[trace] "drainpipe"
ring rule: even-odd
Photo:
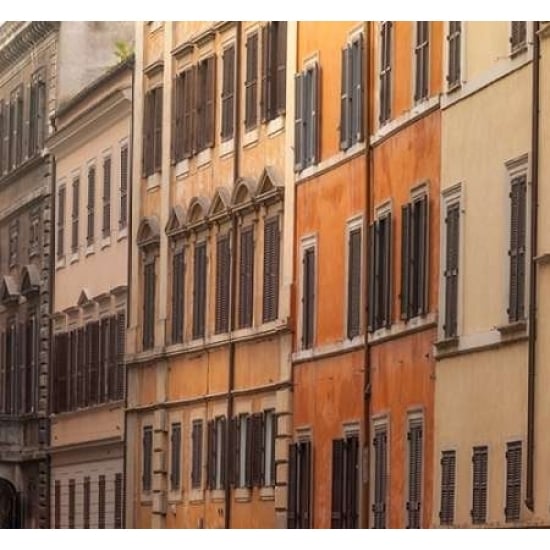
[[[230,304],[229,337],[229,357],[227,403],[226,441],[225,482],[225,529],[231,528],[231,466],[233,454],[231,432],[231,421],[233,417],[234,401],[233,395],[235,371],[235,343],[233,339],[233,332],[236,326],[236,284],[237,266],[236,257],[237,235],[237,218],[232,215],[231,224],[231,247],[230,257],[231,261],[230,272]],[[234,140],[233,182],[235,186],[239,178],[241,117],[241,95],[238,91],[235,95]],[[242,24],[239,20],[236,24],[236,55],[235,59],[236,73],[236,82],[240,83],[242,60]]]
[[[537,256],[538,208],[539,120],[539,85],[540,63],[539,21],[534,21],[533,26],[532,105],[532,127],[531,146],[532,154],[531,207],[531,237],[530,241],[531,255],[529,298],[529,329],[528,352],[528,395],[527,418],[527,457],[526,496],[525,503],[529,510],[534,511],[534,460],[535,438],[534,428],[535,418],[535,383],[536,361],[537,303],[537,265],[535,260]]]
[[[366,101],[366,106],[364,119],[365,153],[365,207],[364,212],[365,228],[363,232],[363,272],[365,305],[364,310],[364,361],[363,365],[364,375],[364,386],[363,391],[364,403],[363,418],[364,430],[363,479],[362,489],[363,495],[362,523],[364,528],[369,528],[370,486],[369,480],[370,464],[370,418],[371,396],[370,363],[370,346],[368,340],[368,313],[370,305],[368,301],[368,259],[370,254],[368,232],[372,199],[371,194],[372,188],[371,184],[373,171],[372,154],[372,148],[370,144],[371,102],[370,94],[371,60],[371,41],[369,22],[364,22],[364,56],[365,74],[364,85]]]

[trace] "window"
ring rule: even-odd
[[[79,201],[80,181],[78,177],[73,179],[72,186],[72,222],[71,251],[74,253],[78,252],[79,214]]]
[[[253,227],[249,226],[241,230],[240,239],[240,266],[239,271],[240,275],[239,282],[239,328],[251,327],[253,322],[253,306],[254,284],[254,242]]]
[[[44,69],[33,73],[31,80],[29,108],[29,120],[28,153],[29,158],[43,149],[44,143],[45,125],[44,127],[46,104],[46,87]]]
[[[427,310],[428,286],[428,249],[427,245],[428,219],[428,198],[426,194],[422,194],[410,203],[402,206],[402,225],[401,288],[401,318],[407,320],[413,317],[426,314]]]
[[[226,450],[225,446],[226,438],[226,417],[219,417],[208,422],[208,461],[207,465],[208,483],[208,488],[212,490],[225,488],[225,464]]]
[[[521,481],[522,459],[522,445],[521,441],[507,443],[506,460],[506,493],[505,518],[507,522],[516,521],[520,520],[521,498]]]
[[[232,427],[234,456],[233,459],[233,473],[235,486],[240,488],[251,487],[251,463],[252,459],[251,454],[251,417],[247,414],[241,414],[233,419],[233,429]]]
[[[88,348],[87,352],[88,364],[88,381],[89,385],[88,390],[88,404],[92,406],[98,404],[100,399],[99,394],[100,366],[100,357],[99,352],[100,346],[99,342],[100,336],[100,326],[98,321],[87,324],[86,328],[87,334],[87,344]]]
[[[406,505],[408,518],[408,528],[415,528],[419,529],[421,525],[422,510],[421,506],[422,492],[422,476],[423,454],[423,427],[421,418],[410,419],[407,437],[408,441],[408,500]]]
[[[275,486],[275,444],[277,432],[277,418],[274,410],[266,410],[263,415],[263,440],[262,445],[263,451],[262,455],[263,463],[262,467],[263,477],[263,486]]]
[[[54,529],[61,529],[61,484],[60,480],[55,480],[54,487]]]
[[[122,529],[123,523],[123,481],[121,473],[115,473],[114,490],[114,529]]]
[[[524,50],[526,47],[527,41],[527,28],[526,21],[511,21],[511,34],[510,38],[511,50],[512,54],[514,54]]]
[[[315,246],[310,246],[303,251],[302,298],[302,348],[307,349],[311,348],[314,342],[315,322],[315,302],[316,298],[315,293],[315,273],[316,269],[315,262]]]
[[[439,516],[441,525],[452,525],[454,521],[455,499],[456,471],[456,452],[452,450],[442,452],[441,463],[441,499]]]
[[[63,258],[64,254],[64,237],[65,215],[65,206],[66,190],[65,186],[61,186],[58,190],[57,220],[57,254],[58,258]]]
[[[261,105],[262,121],[268,121],[272,120],[284,112],[286,107],[286,47],[287,21],[274,21],[268,23],[262,30],[262,90]]]
[[[447,206],[445,219],[446,235],[445,268],[444,272],[445,284],[445,311],[444,326],[443,326],[445,338],[451,338],[457,335],[458,297],[459,246],[460,242],[460,205],[457,201]]]
[[[287,512],[287,528],[311,528],[311,501],[312,497],[311,493],[312,461],[312,446],[310,441],[301,441],[289,445],[288,499]]]
[[[195,76],[196,68],[192,67],[180,73],[176,79],[176,83],[175,92],[176,96],[175,105],[175,112],[172,143],[173,162],[178,162],[191,156],[194,148],[193,116],[195,105],[194,106]]]
[[[221,103],[222,103],[221,138],[223,141],[233,138],[234,126],[235,76],[235,46],[231,45],[224,50],[222,59],[223,65],[223,78]]]
[[[192,425],[192,436],[191,443],[192,447],[191,452],[192,459],[191,464],[191,487],[195,489],[200,488],[202,483],[202,457],[203,435],[203,421],[199,419],[197,420],[193,420]]]
[[[163,87],[161,86],[150,90],[145,96],[144,103],[143,142],[143,149],[142,164],[143,176],[146,177],[161,170],[162,154],[162,131]]]
[[[172,343],[183,342],[184,314],[184,298],[185,276],[185,271],[184,248],[179,248],[173,253],[172,284]]]
[[[346,150],[351,146],[363,140],[363,36],[359,35],[352,43],[342,50],[342,75],[341,98],[340,141],[340,146],[342,150]]]
[[[196,100],[196,119],[194,128],[196,141],[195,144],[195,150],[199,152],[214,145],[215,109],[215,70],[216,60],[215,56],[210,56],[199,63],[197,67]]]
[[[54,341],[54,378],[55,382],[54,387],[55,389],[53,397],[53,412],[56,413],[65,411],[67,407],[67,374],[68,352],[68,338],[66,333],[55,334]],[[8,334],[8,351],[10,347],[9,334]]]
[[[416,40],[414,52],[415,56],[415,85],[414,100],[418,102],[428,98],[429,94],[429,27],[430,23],[427,21],[416,21]]]
[[[206,276],[206,242],[195,243],[194,256],[193,291],[193,328],[192,333],[193,339],[204,337],[205,331],[206,297],[206,287],[207,283]]]
[[[216,261],[216,298],[215,321],[215,333],[220,334],[228,331],[229,325],[230,280],[230,270],[231,266],[230,257],[230,243],[229,234],[219,235],[217,240]]]
[[[472,487],[472,505],[471,516],[473,524],[482,524],[486,522],[487,508],[487,493],[488,461],[488,449],[485,445],[478,447],[474,447],[472,459],[473,466]]]
[[[392,62],[392,34],[393,26],[391,21],[385,21],[380,23],[380,71],[379,75],[380,87],[380,96],[379,103],[380,107],[379,118],[380,125],[387,123],[391,117],[391,112],[392,84],[391,80]]]
[[[388,469],[387,428],[384,424],[375,427],[373,444],[374,448],[374,501],[372,506],[374,521],[374,528],[386,528],[387,489]]]
[[[181,485],[181,423],[173,423],[171,426],[171,451],[170,474],[170,488],[172,491],[179,490]]]
[[[38,353],[38,320],[36,311],[31,311],[26,323],[25,352],[25,369],[24,380],[26,381],[21,383],[24,394],[24,411],[28,413],[35,411],[36,392],[38,388],[37,381]]]
[[[448,89],[451,90],[461,85],[461,43],[462,21],[449,21],[448,33],[447,37],[448,45],[448,66],[447,79]]]
[[[87,242],[88,246],[92,246],[94,241],[95,227],[95,177],[96,173],[95,166],[90,166],[88,169],[88,193],[87,216]]]
[[[9,164],[11,171],[20,165],[23,159],[23,86],[19,85],[10,95],[10,104],[9,125],[10,131],[9,154]]]
[[[264,230],[264,251],[263,274],[263,315],[262,319],[264,323],[275,320],[278,316],[279,288],[280,250],[280,241],[279,218],[273,217],[265,221]]]
[[[357,435],[353,434],[341,439],[332,440],[332,485],[331,528],[336,529],[348,528],[353,529],[358,527],[359,507],[358,493],[359,485],[359,440]]]
[[[392,240],[392,221],[390,212],[383,212],[379,217],[369,228],[369,235],[370,243],[369,250],[370,254],[369,261],[369,292],[368,327],[371,332],[384,327],[389,327],[391,323],[391,262]]]
[[[75,528],[75,479],[69,479],[68,490],[68,526],[71,530]]]
[[[9,248],[8,252],[9,256],[9,266],[10,268],[14,267],[17,263],[18,257],[18,247],[19,225],[19,221],[14,219],[9,225]]]
[[[120,153],[120,207],[119,228],[122,229],[126,227],[128,222],[128,194],[129,172],[129,152],[128,145],[122,145]]]
[[[246,68],[245,91],[245,129],[250,130],[256,127],[257,123],[258,105],[257,93],[258,81],[258,33],[249,34],[246,41]]]
[[[143,350],[154,348],[155,309],[156,276],[155,271],[155,262],[154,260],[144,264],[143,309]]]
[[[29,259],[39,254],[40,250],[40,209],[37,208],[32,210],[29,214]]]
[[[91,497],[91,493],[90,476],[85,476],[83,483],[83,529],[90,529],[90,511]]]
[[[142,490],[145,492],[151,491],[152,485],[152,478],[153,440],[153,435],[152,426],[145,426],[143,429],[142,454]]]
[[[0,100],[0,179],[8,169],[7,164],[7,158],[5,157],[7,150],[6,142],[8,131],[8,118],[6,112],[6,106],[4,100]]]
[[[107,157],[103,159],[103,213],[102,234],[103,238],[107,238],[110,236],[111,222],[111,206],[110,208],[111,200],[111,157]]]
[[[320,84],[319,68],[317,62],[295,77],[296,106],[295,111],[295,142],[294,146],[295,160],[295,171],[300,171],[319,162],[320,133],[319,128],[319,106]]]
[[[508,254],[510,259],[509,292],[508,319],[510,323],[518,321],[525,317],[525,285],[526,263],[526,175],[523,174],[512,178],[510,195],[511,203],[510,230],[510,245]]]
[[[105,529],[105,515],[106,493],[106,480],[105,475],[99,475],[98,482],[98,529]]]
[[[351,339],[360,334],[361,324],[361,309],[362,303],[361,296],[362,292],[361,281],[361,275],[362,269],[361,258],[362,232],[360,227],[356,227],[348,231],[348,273],[347,296],[347,337]]]

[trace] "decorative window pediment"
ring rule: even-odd
[[[38,292],[40,288],[40,274],[38,269],[35,264],[30,264],[23,267],[22,273],[21,294],[25,296],[29,296]]]
[[[160,229],[158,221],[155,217],[148,217],[143,219],[140,223],[137,234],[137,244],[139,248],[144,248],[156,246],[160,245]]]
[[[179,205],[175,205],[171,210],[165,229],[166,234],[170,237],[174,237],[182,233],[186,229],[186,225],[187,217],[185,212],[183,208]]]
[[[231,196],[229,191],[224,187],[218,187],[213,198],[208,216],[210,220],[211,219],[217,219],[225,217],[229,215],[231,210]]]
[[[283,199],[284,193],[284,189],[283,185],[280,185],[280,180],[274,168],[268,165],[263,171],[260,177],[255,198],[257,202],[275,202]]]
[[[206,224],[208,215],[210,208],[210,201],[205,197],[200,196],[196,196],[191,199],[189,204],[187,217],[189,225],[193,228],[196,228],[205,224]]]
[[[16,282],[14,278],[6,275],[1,278],[0,283],[0,302],[5,305],[16,303],[18,302],[20,294],[17,288]]]
[[[77,304],[80,307],[84,307],[89,305],[93,302],[92,301],[91,295],[89,289],[85,288],[83,288],[80,294],[78,299]]]
[[[253,180],[246,178],[240,178],[237,182],[233,191],[231,203],[236,210],[240,210],[248,208],[254,204],[254,200],[256,193],[256,184]]]

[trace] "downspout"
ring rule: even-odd
[[[530,257],[531,256],[529,298],[528,382],[527,431],[527,456],[526,495],[525,504],[529,510],[534,511],[534,460],[535,438],[534,428],[535,418],[535,384],[536,362],[537,302],[537,265],[536,261],[538,238],[538,209],[539,117],[540,44],[538,33],[540,23],[536,20],[533,24],[532,106],[532,127],[531,146],[532,154],[531,209],[530,213],[531,219]]]
[[[132,230],[133,224],[132,207],[133,185],[133,146],[134,124],[134,100],[135,66],[133,58],[130,65],[131,71],[131,78],[130,133],[128,147],[129,159],[129,188],[127,191],[128,202],[127,207],[127,244],[128,248],[127,257],[127,277],[126,320],[126,333],[130,325],[129,318],[129,305],[131,301],[132,259]],[[124,423],[123,446],[123,494],[122,527],[126,528],[127,463],[127,457],[128,409],[128,373],[125,360],[124,363]]]
[[[231,528],[231,466],[233,454],[231,431],[231,421],[233,417],[234,399],[233,395],[235,371],[235,343],[232,336],[236,325],[236,284],[237,266],[236,257],[237,235],[237,220],[234,214],[231,218],[230,271],[230,308],[229,331],[229,355],[227,401],[226,443],[225,480],[225,529]],[[238,21],[236,25],[236,55],[235,59],[236,75],[234,125],[234,149],[233,172],[233,183],[235,186],[239,178],[240,152],[241,110],[241,97],[239,84],[241,79],[242,50],[242,22]]]
[[[362,523],[364,528],[369,528],[370,486],[369,480],[370,464],[370,418],[371,396],[370,363],[370,347],[368,339],[368,313],[370,304],[368,302],[368,260],[370,255],[368,231],[372,198],[371,193],[372,186],[370,184],[373,172],[372,157],[372,148],[370,144],[371,104],[370,90],[371,68],[371,38],[368,20],[364,25],[365,71],[364,88],[366,92],[363,100],[366,105],[364,120],[365,152],[365,197],[363,243],[363,259],[364,287],[363,294],[365,302],[363,323],[364,329],[364,360],[363,364],[364,378],[363,396],[364,400],[363,421],[364,433],[362,489],[363,493]]]

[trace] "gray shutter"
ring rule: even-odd
[[[153,96],[154,105],[153,109],[154,115],[153,125],[154,123],[153,142],[153,148],[152,162],[153,172],[160,171],[162,164],[162,129],[163,107],[163,87],[161,86],[154,89]]]
[[[298,527],[298,522],[297,497],[298,493],[297,489],[298,477],[298,443],[293,443],[289,445],[288,457],[288,479],[287,502],[287,528],[293,529]]]
[[[83,483],[83,529],[89,529],[90,527],[91,489],[90,476],[85,476]]]
[[[262,52],[261,79],[261,96],[260,105],[262,122],[264,122],[271,119],[270,105],[271,101],[271,44],[272,24],[268,22],[261,30]]]
[[[254,264],[254,242],[253,227],[249,226],[241,231],[240,251],[240,268],[239,307],[239,327],[248,327],[252,326],[253,320],[253,306],[254,280],[253,276]]]
[[[127,226],[128,216],[128,193],[129,171],[129,152],[128,145],[126,145],[121,148],[120,155],[120,205],[119,228],[123,228]]]
[[[386,528],[386,500],[387,488],[386,484],[387,478],[387,434],[386,427],[376,428],[373,442],[374,448],[374,502],[372,508],[374,515],[374,528]]]
[[[519,176],[512,181],[510,197],[511,201],[510,246],[509,252],[510,263],[509,299],[508,316],[510,322],[518,321],[524,317],[525,309],[524,305],[525,283],[525,263],[526,241],[526,180],[525,176]]]
[[[124,500],[123,489],[123,481],[121,473],[116,473],[114,483],[114,529],[122,529],[123,525],[123,504]]]
[[[202,480],[202,453],[203,427],[202,420],[194,420],[192,426],[192,458],[191,481],[191,488],[200,488]]]
[[[349,232],[348,255],[348,295],[347,318],[347,338],[352,338],[359,335],[360,331],[361,301],[361,229],[357,228]]]
[[[184,250],[180,249],[173,254],[172,285],[172,343],[183,342],[183,327],[184,305]]]
[[[246,69],[245,92],[245,129],[249,130],[255,127],[257,123],[257,91],[258,69],[258,34],[254,33],[247,36],[246,47]]]
[[[195,77],[196,73],[196,66],[183,72],[181,76],[178,80],[183,81],[181,85],[183,97],[182,99],[183,109],[182,130],[183,134],[182,139],[182,144],[181,159],[189,158],[192,155],[194,146],[194,97],[196,81]]]
[[[216,420],[210,420],[207,425],[207,486],[209,490],[215,489],[216,459]]]
[[[376,300],[377,296],[376,285],[377,281],[376,272],[377,244],[377,236],[378,222],[374,221],[368,228],[368,235],[369,243],[368,250],[369,254],[368,261],[368,314],[368,331],[372,332],[376,330]]]
[[[276,84],[274,106],[277,114],[284,114],[286,107],[286,64],[287,42],[287,21],[278,21],[277,23],[276,44]]]
[[[142,459],[142,487],[143,491],[150,491],[152,484],[152,465],[153,443],[153,432],[151,426],[145,426],[143,429],[143,439],[142,450],[143,454]]]
[[[402,205],[401,213],[402,211],[401,254],[401,293],[400,297],[401,301],[401,319],[407,320],[410,316],[410,298],[409,291],[411,270],[410,269],[410,244],[411,208],[410,204]]]
[[[311,487],[312,465],[312,446],[310,441],[300,442],[298,447],[299,461],[299,471],[298,469],[299,482],[298,486],[299,510],[298,514],[299,524],[301,528],[311,528]]]
[[[311,130],[312,142],[312,164],[318,164],[320,160],[321,134],[320,136],[321,128],[320,124],[321,110],[321,70],[318,64],[316,62],[312,70],[312,113],[311,120],[312,126]]]
[[[152,143],[152,134],[151,136],[152,129],[153,99],[152,92],[146,93],[144,98],[143,121],[143,128],[142,161],[142,174],[144,178],[151,174],[151,165],[150,154]]]
[[[473,524],[482,524],[486,522],[487,498],[487,478],[488,448],[484,446],[473,448],[472,463],[472,504],[471,515]]]
[[[295,76],[295,118],[294,125],[295,129],[294,136],[294,171],[301,171],[304,165],[304,143],[303,120],[304,116],[303,109],[303,75],[300,73]]]
[[[173,423],[171,426],[171,458],[170,481],[171,490],[176,490],[180,488],[181,456],[181,423]]]
[[[279,218],[276,217],[265,221],[264,229],[264,251],[263,274],[263,322],[271,321],[276,319],[278,315],[279,288],[280,248]]]
[[[446,339],[456,336],[457,332],[458,287],[459,249],[459,227],[460,205],[457,203],[448,206],[445,220],[446,228],[446,264],[444,273],[445,281],[445,316],[444,331]]]
[[[111,224],[111,171],[112,165],[110,157],[106,157],[103,161],[103,212],[102,233],[104,239],[110,236]]]
[[[98,484],[98,529],[105,529],[106,525],[105,522],[106,500],[106,479],[105,475],[99,475]]]
[[[71,530],[75,528],[75,479],[69,479],[68,488],[68,526]]]
[[[216,293],[215,316],[215,330],[216,334],[227,332],[229,325],[230,278],[230,248],[229,235],[226,234],[218,237],[216,255]]]
[[[332,498],[331,529],[341,529],[343,526],[343,500],[344,478],[344,439],[337,439],[332,441]]]
[[[456,474],[456,452],[454,451],[443,451],[441,461],[441,487],[440,522],[441,525],[451,525],[454,521],[455,494]]]
[[[206,61],[206,74],[205,107],[205,141],[204,145],[207,147],[213,147],[215,140],[215,125],[216,81],[216,56],[211,56]]]
[[[126,316],[125,312],[119,312],[116,317],[116,368],[115,385],[114,392],[115,390],[114,399],[118,400],[124,398],[125,371],[124,362],[125,346],[126,324]]]
[[[344,508],[344,528],[354,529],[358,527],[359,509],[359,500],[358,496],[359,480],[359,440],[357,435],[347,436],[345,443],[345,472],[344,485],[345,489]]]
[[[392,248],[392,217],[390,212],[384,218],[384,264],[382,276],[383,278],[383,307],[382,311],[383,317],[383,323],[388,329],[391,325],[392,298],[391,291],[391,272],[392,264],[391,260]]]
[[[418,201],[418,206],[417,215],[419,216],[418,223],[418,247],[417,268],[418,272],[417,285],[417,291],[418,299],[417,310],[413,313],[416,315],[422,315],[426,313],[428,308],[428,287],[429,259],[428,236],[428,212],[429,204],[427,195],[423,195]]]
[[[231,484],[235,487],[239,487],[240,475],[240,460],[241,452],[245,452],[245,449],[241,449],[240,442],[240,432],[241,428],[240,423],[240,416],[235,416],[230,421],[231,454]]]
[[[351,47],[347,47],[341,50],[341,99],[340,103],[341,107],[340,116],[340,149],[345,150],[351,145],[350,124],[351,120],[350,111],[351,106],[350,95],[351,66],[350,62],[351,54]]]
[[[364,137],[364,83],[363,58],[364,42],[363,35],[360,34],[352,49],[352,64],[353,68],[352,89],[352,122],[351,126],[352,136],[353,143],[363,141]]]
[[[307,349],[313,346],[314,334],[315,297],[315,252],[314,248],[309,248],[304,251],[303,262],[302,318],[302,345],[303,349]]]
[[[506,460],[506,493],[505,518],[507,522],[516,521],[520,520],[521,502],[521,489],[522,449],[522,445],[521,441],[507,443]]]
[[[232,45],[223,51],[222,63],[223,67],[223,72],[222,95],[221,99],[222,105],[222,118],[221,137],[223,141],[233,137],[234,127],[234,105],[235,83],[235,46]]]
[[[408,528],[421,528],[421,505],[422,483],[423,442],[423,430],[421,421],[415,421],[411,423],[407,436],[408,440],[409,461],[408,468],[408,501],[406,506],[408,518]]]
[[[95,217],[95,166],[90,166],[88,170],[88,201],[87,208],[88,212],[87,221],[87,244],[92,246],[94,239]]]

